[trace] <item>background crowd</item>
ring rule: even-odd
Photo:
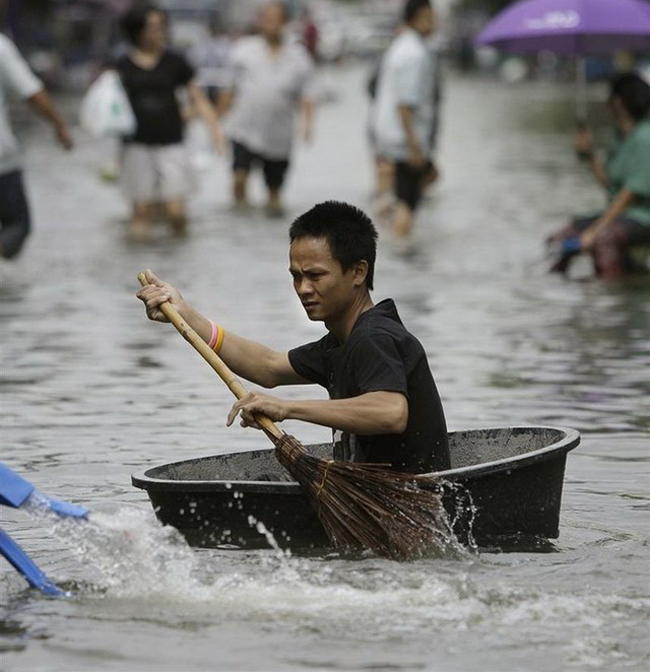
[[[32,594],[6,565],[2,573],[3,664],[8,669],[206,670],[218,662],[226,669],[378,668],[413,669],[641,669],[648,656],[647,523],[650,346],[650,285],[644,276],[619,282],[594,280],[590,255],[572,255],[568,279],[547,272],[579,237],[569,230],[544,248],[545,237],[575,217],[603,212],[608,194],[592,180],[591,167],[601,164],[612,133],[632,128],[619,100],[608,106],[611,77],[643,68],[648,55],[619,53],[587,59],[589,133],[580,133],[580,162],[574,150],[574,58],[549,53],[513,56],[474,47],[474,37],[500,2],[457,2],[457,13],[435,0],[435,31],[424,41],[432,47],[439,113],[429,158],[439,177],[422,191],[406,246],[395,239],[394,164],[379,154],[370,126],[370,79],[395,39],[404,36],[404,1],[375,0],[311,5],[310,23],[296,4],[282,33],[318,57],[304,92],[314,104],[311,144],[301,140],[302,100],[295,100],[293,146],[281,193],[284,218],[267,216],[269,194],[259,160],[252,161],[245,194],[249,206],[235,206],[230,110],[219,119],[225,152],[217,155],[210,129],[180,86],[182,131],[193,165],[183,231],[173,228],[160,202],[151,208],[147,243],[131,240],[132,203],[122,193],[123,140],[91,137],[78,121],[88,88],[133,48],[120,27],[131,4],[121,0],[14,0],[3,31],[39,81],[26,98],[48,90],[58,113],[50,123],[16,91],[5,91],[24,188],[34,227],[18,255],[0,261],[2,460],[54,496],[119,515],[140,553],[137,564],[110,566],[107,579],[99,576],[107,558],[121,557],[123,545],[83,561],[22,512],[7,510],[3,523],[49,574],[76,594],[55,604]],[[173,331],[152,327],[135,299],[136,272],[148,267],[183,289],[187,300],[239,334],[260,337],[278,351],[318,337],[323,327],[304,319],[287,270],[288,225],[296,215],[331,197],[361,206],[379,227],[375,298],[394,297],[406,326],[420,339],[436,377],[450,430],[527,425],[576,427],[583,442],[567,459],[560,534],[546,553],[484,553],[466,563],[380,565],[370,558],[357,573],[348,561],[301,558],[274,565],[274,553],[199,552],[200,568],[175,560],[178,546],[160,543],[149,501],[131,485],[130,473],[164,463],[267,445],[256,432],[224,425],[231,394]],[[231,79],[219,56],[249,34],[259,3],[231,0],[231,12],[199,12],[199,0],[159,0],[166,12],[170,51],[188,61],[198,86],[214,104]],[[306,444],[330,440],[329,432],[309,423],[289,421],[285,428]],[[63,151],[59,133],[75,142],[72,151]],[[287,388],[286,395],[301,398],[301,388]]]
[[[232,207],[242,213],[251,207],[248,185],[250,173],[260,168],[267,194],[265,212],[271,218],[285,215],[283,194],[296,136],[308,144],[314,136],[316,105],[327,97],[322,64],[344,58],[347,40],[333,38],[322,6],[291,3],[246,3],[247,14],[241,14],[242,6],[222,2],[203,6],[204,32],[188,30],[187,12],[143,2],[128,6],[118,1],[103,8],[115,16],[86,46],[87,86],[104,70],[116,71],[135,120],[133,128],[118,137],[114,174],[118,173],[123,194],[131,208],[129,236],[133,242],[148,242],[155,219],[165,215],[175,236],[187,235],[187,202],[196,188],[196,177],[188,150],[187,130],[190,119],[203,118],[214,150],[232,165]],[[426,190],[440,177],[435,144],[441,116],[442,57],[453,55],[462,68],[477,57],[468,58],[468,32],[477,3],[464,1],[463,21],[448,20],[445,32],[439,29],[439,12],[426,0],[376,4],[390,20],[383,33],[375,29],[368,78],[367,132],[376,172],[375,215],[388,221],[386,236],[402,242],[410,238],[416,213]],[[575,254],[591,252],[596,274],[615,278],[641,268],[629,250],[650,244],[650,84],[642,69],[629,70],[635,59],[642,64],[645,53],[628,54],[627,73],[613,82],[608,103],[613,118],[612,139],[602,156],[585,127],[579,130],[575,145],[607,192],[607,208],[595,214],[582,215],[548,238],[551,270],[566,273]],[[25,100],[54,125],[61,144],[69,150],[74,142],[68,127],[38,78],[7,35],[2,35],[0,98],[3,126],[0,193],[0,252],[5,259],[17,256],[32,225],[23,183],[18,144],[11,130],[8,105],[12,99]],[[561,77],[566,64],[558,59],[549,66],[548,54],[517,62],[527,72]],[[20,38],[33,15],[19,12],[12,2],[5,13],[5,28]],[[512,63],[502,71],[507,78],[521,77]],[[116,135],[113,128],[93,129],[96,136]],[[175,20],[186,30],[173,30]]]

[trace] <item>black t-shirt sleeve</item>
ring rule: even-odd
[[[177,85],[184,86],[188,84],[195,76],[195,69],[184,56],[176,54],[174,55],[177,60]]]
[[[408,386],[406,366],[397,346],[395,339],[388,335],[373,335],[375,336],[361,339],[350,354],[349,365],[357,387],[360,394],[378,391],[400,392],[408,397]]]
[[[307,380],[327,388],[327,366],[325,338],[293,349],[288,352],[289,361],[296,373]]]

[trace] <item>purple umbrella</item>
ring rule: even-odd
[[[545,50],[557,53],[571,54],[579,57],[577,72],[578,82],[578,117],[584,119],[584,87],[585,79],[584,56],[591,54],[607,54],[618,50],[639,51],[650,50],[650,3],[645,0],[523,0],[508,6],[486,25],[475,41],[478,46],[490,45],[507,52],[532,52]]]
[[[645,0],[524,0],[508,6],[485,27],[476,40],[477,45],[491,45],[508,52],[525,52],[545,50],[574,55],[605,54],[622,49],[632,51],[650,50],[650,3]]]

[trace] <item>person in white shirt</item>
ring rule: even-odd
[[[411,233],[414,213],[418,205],[427,176],[436,170],[431,158],[431,140],[434,134],[436,109],[434,90],[436,80],[435,61],[426,39],[433,32],[435,25],[434,12],[429,0],[407,0],[404,9],[404,28],[388,49],[381,62],[372,120],[374,137],[378,154],[394,164],[394,189],[397,202],[393,224],[394,235],[404,237]]]
[[[228,82],[227,64],[230,50],[232,46],[232,40],[223,27],[218,15],[211,19],[209,29],[210,33],[207,38],[192,45],[187,54],[190,63],[197,69],[197,82],[213,104],[217,103],[219,93]]]
[[[259,18],[259,35],[242,38],[234,46],[230,55],[231,85],[220,95],[218,107],[221,116],[229,111],[228,134],[233,146],[233,197],[236,205],[246,205],[247,179],[252,168],[261,164],[268,193],[267,215],[272,216],[282,215],[281,192],[289,164],[294,132],[295,112],[299,107],[302,112],[302,136],[308,142],[311,138],[314,106],[307,90],[313,71],[313,63],[307,51],[301,44],[290,42],[284,31],[288,12],[282,3],[274,2],[262,8]]]
[[[23,175],[20,146],[12,131],[8,106],[9,98],[24,100],[53,126],[57,139],[65,149],[72,149],[73,141],[67,126],[41,82],[34,74],[12,41],[4,35],[0,33],[0,231],[0,257],[9,259],[15,257],[20,251],[29,233],[31,225],[29,207],[23,184]]]

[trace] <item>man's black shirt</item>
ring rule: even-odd
[[[383,391],[403,393],[407,398],[409,411],[407,427],[403,434],[357,435],[335,432],[335,458],[360,462],[389,463],[393,469],[410,473],[426,473],[450,468],[446,423],[440,398],[422,345],[402,324],[393,301],[388,298],[360,315],[346,343],[341,345],[330,332],[320,340],[289,351],[289,360],[295,371],[304,378],[325,387],[332,399],[352,398],[370,392]]]
[[[183,127],[179,103],[176,97],[177,89],[188,84],[194,76],[194,71],[184,57],[171,51],[166,51],[157,65],[151,69],[142,68],[133,62],[127,54],[123,56],[116,62],[116,68],[120,75],[137,121],[137,129],[135,135],[125,140],[151,145],[164,145],[180,143],[183,137]]]

